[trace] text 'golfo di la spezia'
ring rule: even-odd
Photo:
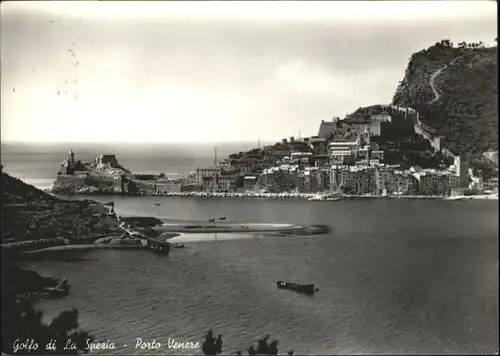
[[[51,339],[48,343],[41,345],[33,338],[27,338],[22,340],[19,338],[13,342],[13,353],[38,353],[41,351],[41,347],[49,353],[52,352],[78,350],[78,345],[76,341],[69,339],[62,343],[57,344],[56,340]],[[91,338],[87,338],[83,350],[90,352],[98,350],[115,350],[119,347],[129,347],[129,345],[117,345],[109,340],[101,342],[94,342]],[[198,341],[179,341],[169,337],[166,347],[170,349],[197,349],[201,347],[201,343]],[[135,350],[157,350],[162,348],[162,344],[155,340],[145,340],[141,338],[136,338],[133,346]]]

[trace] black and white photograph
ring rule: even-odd
[[[499,279],[497,2],[488,0],[454,1],[83,1],[4,1],[0,3],[1,152],[1,355],[10,355],[376,355],[499,355]]]

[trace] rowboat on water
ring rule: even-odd
[[[277,287],[280,289],[287,289],[306,294],[313,294],[320,289],[316,288],[314,284],[298,284],[289,282],[281,281],[277,281]]]

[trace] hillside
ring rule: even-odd
[[[29,203],[33,204],[46,206],[59,200],[54,197],[32,186],[28,185],[20,180],[12,177],[7,174],[2,172],[1,175],[1,185],[2,197],[1,199],[2,209],[4,205]]]
[[[395,106],[378,104],[359,108],[348,116],[368,119],[372,115],[386,114],[391,116],[391,123],[382,123],[382,135],[372,137],[371,141],[377,144],[379,148],[384,151],[384,163],[389,164],[396,164],[400,165],[404,168],[409,168],[412,166],[419,166],[427,168],[438,168],[442,165],[449,165],[453,163],[452,160],[440,152],[435,152],[435,150],[426,139],[415,133],[414,126],[417,120],[416,112]]]
[[[38,189],[2,172],[1,177],[2,194],[1,201],[1,235],[2,243],[30,240],[49,239],[56,237],[63,237],[69,239],[74,239],[96,235],[100,233],[122,231],[117,228],[117,223],[111,219],[97,218],[93,215],[104,210],[101,206],[90,201],[82,201],[74,202],[58,199]]]
[[[486,47],[481,43],[468,44],[463,42],[455,46],[448,40],[444,40],[428,48],[420,51],[411,56],[404,78],[400,83],[393,98],[393,104],[413,108],[420,112],[420,121],[436,130],[436,133],[445,137],[445,146],[453,153],[457,155],[471,155],[477,159],[482,158],[485,151],[498,151],[498,128],[497,79],[497,47]]]

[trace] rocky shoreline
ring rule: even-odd
[[[25,302],[32,303],[42,299],[64,297],[69,293],[69,286],[65,278],[60,279],[51,277],[44,277],[38,274],[37,272],[9,265],[7,265],[2,267],[4,268],[2,280],[2,291],[8,293],[12,293],[19,302]]]

